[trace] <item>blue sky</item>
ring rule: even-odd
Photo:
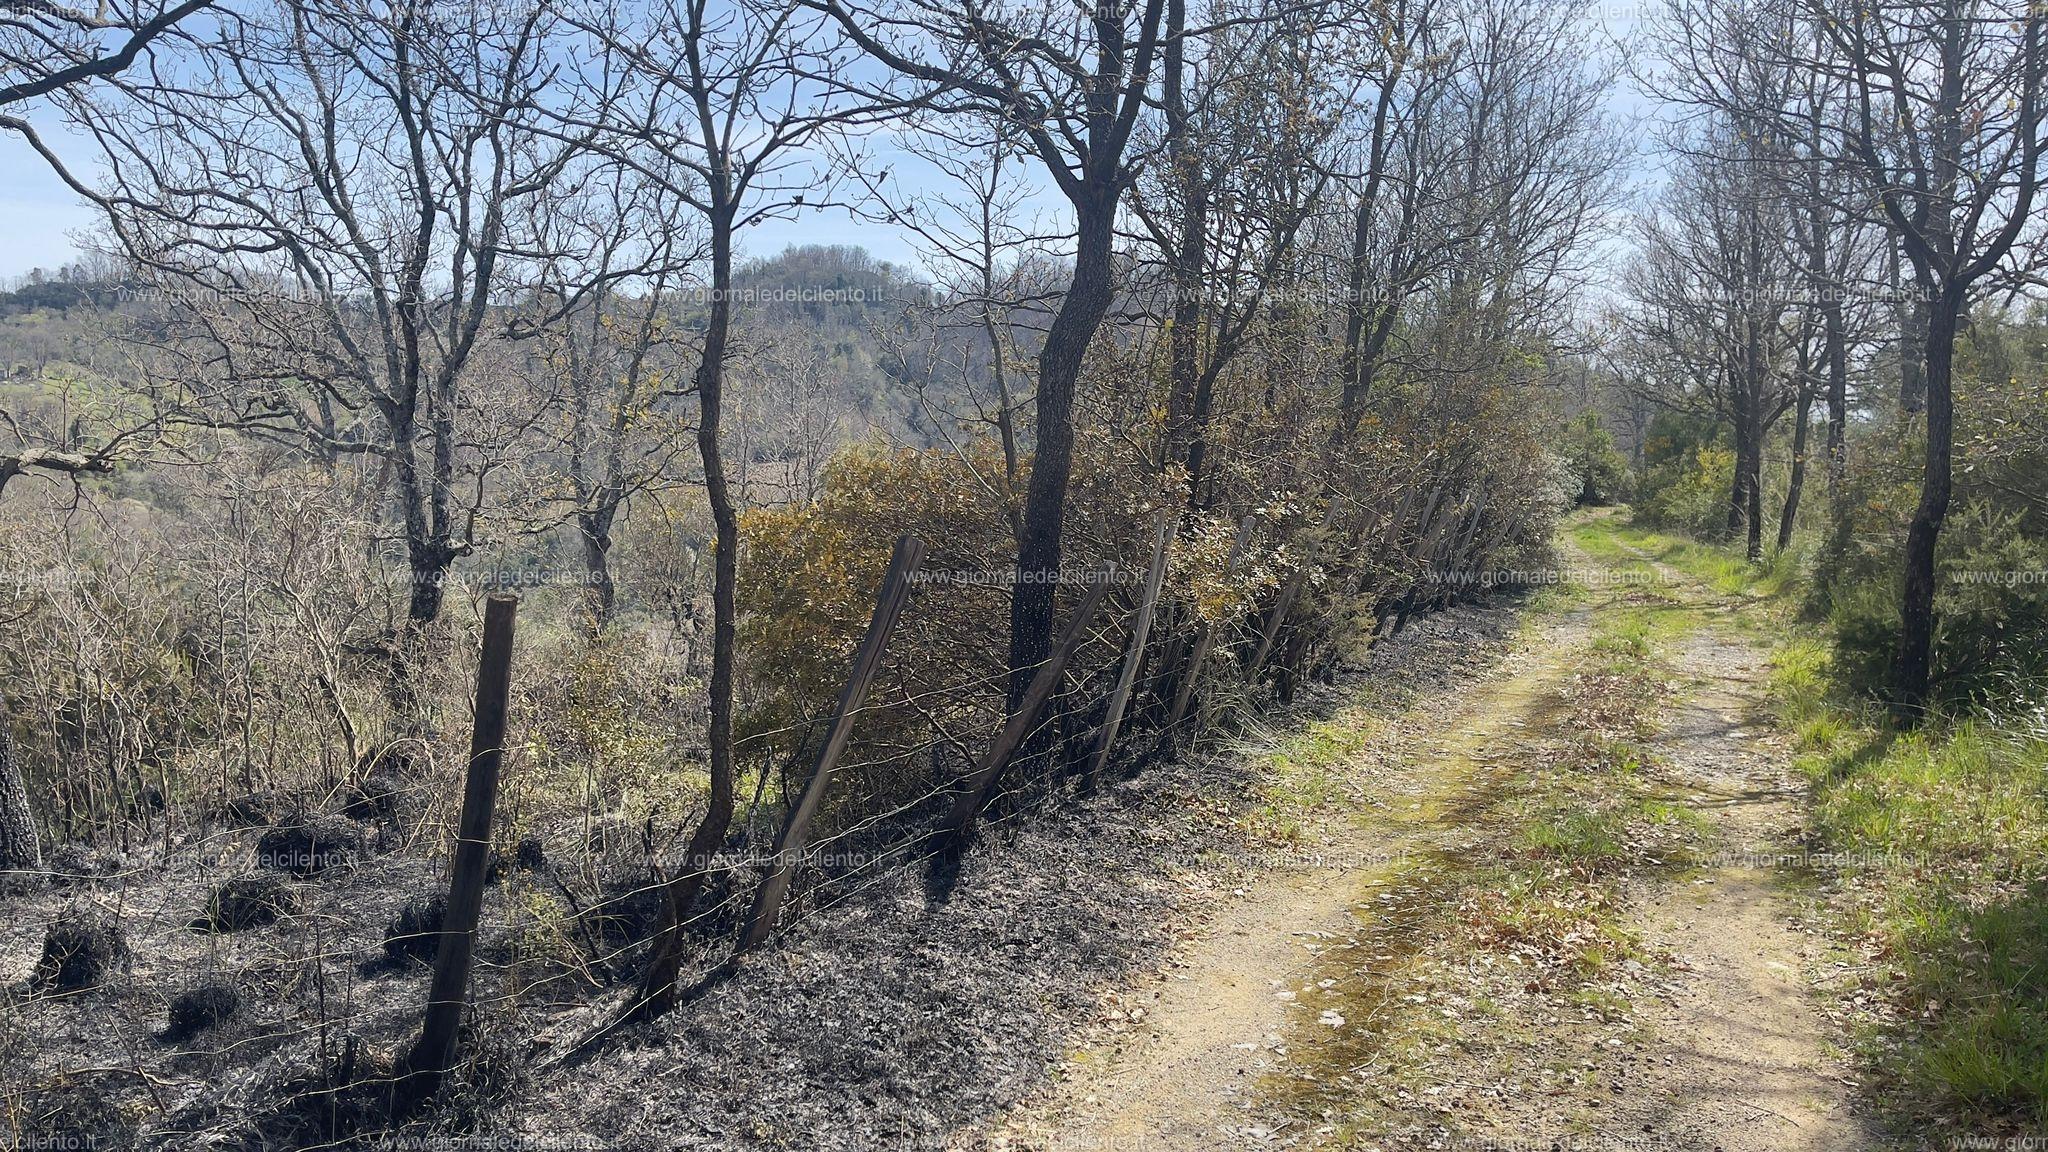
[[[100,214],[75,197],[26,143],[11,133],[0,133],[0,264],[0,280],[10,281],[36,267],[53,270],[75,258],[99,225]],[[745,244],[749,255],[768,255],[794,244],[855,244],[866,248],[879,259],[914,266],[917,254],[902,231],[884,224],[853,220],[843,211],[809,212],[800,220],[773,220],[751,230]],[[37,126],[46,141],[82,175],[91,168],[84,166],[85,147],[78,141],[65,139],[60,128],[46,115]]]
[[[0,132],[0,266],[0,281],[9,281],[36,267],[54,269],[74,259],[99,226],[99,214],[78,200],[18,136]],[[844,244],[864,247],[878,259],[913,268],[922,266],[913,235],[884,223],[855,219],[842,210],[808,211],[799,219],[768,221],[751,230],[743,241],[746,255],[771,255],[795,244]],[[46,109],[29,112],[45,139],[81,175],[91,171],[89,144],[71,136]],[[1625,35],[1636,24],[1639,8],[1625,0],[1616,0],[1595,10],[1595,19],[1612,34]],[[1642,97],[1625,82],[1616,85],[1611,98],[1614,112],[1624,116],[1640,114],[1646,105]],[[1032,210],[1058,212],[1061,199],[1046,186],[1032,197]],[[912,167],[899,154],[891,157],[898,166],[899,180]]]

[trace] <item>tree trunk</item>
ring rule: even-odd
[[[1747,502],[1745,513],[1747,533],[1745,544],[1746,558],[1752,563],[1760,562],[1763,556],[1762,541],[1762,477],[1761,472],[1762,438],[1760,433],[1753,433],[1745,487]]]
[[[1748,453],[1747,388],[1738,371],[1730,371],[1729,376],[1730,417],[1734,448],[1734,463],[1730,484],[1725,530],[1727,537],[1731,540],[1735,539],[1743,528],[1747,507],[1746,483],[1748,476],[1746,465]]]
[[[1164,465],[1185,461],[1189,476],[1189,508],[1196,506],[1203,446],[1198,426],[1197,389],[1200,377],[1203,271],[1206,264],[1207,197],[1200,153],[1190,145],[1185,90],[1185,48],[1181,32],[1185,24],[1185,0],[1167,0],[1167,40],[1162,49],[1162,102],[1166,124],[1166,150],[1173,184],[1181,202],[1181,234],[1171,256],[1172,305],[1169,338],[1169,378]]]
[[[1839,501],[1846,481],[1847,463],[1846,446],[1847,392],[1848,373],[1846,362],[1846,326],[1841,304],[1835,300],[1823,308],[1825,350],[1828,378],[1826,403],[1827,411],[1826,449],[1829,496],[1831,501]]]
[[[1790,546],[1801,497],[1806,467],[1808,434],[1812,394],[1811,389],[1802,384],[1796,414],[1797,420],[1792,448],[1792,463],[1786,498],[1781,514],[1776,547],[1781,553]]]
[[[1011,599],[1009,664],[1011,669],[1006,711],[1014,713],[1021,704],[1037,667],[1051,650],[1055,598],[1061,565],[1061,531],[1073,450],[1072,406],[1084,356],[1112,301],[1111,259],[1116,196],[1113,188],[1099,188],[1077,202],[1078,244],[1074,276],[1048,331],[1040,356],[1036,402],[1036,437]]]
[[[21,766],[12,734],[10,718],[4,699],[0,699],[0,871],[36,871],[42,867],[42,859],[37,829],[21,770]]]
[[[1906,413],[1919,413],[1927,407],[1930,387],[1926,362],[1931,352],[1930,318],[1928,305],[1916,282],[1912,297],[1901,305],[1901,331],[1899,353],[1901,381],[1900,403]]]
[[[1952,486],[1952,449],[1953,415],[1952,366],[1958,304],[1944,299],[1928,310],[1925,371],[1926,435],[1921,497],[1909,527],[1906,544],[1899,645],[1896,657],[1893,713],[1900,722],[1911,727],[1924,718],[1930,691],[1937,541],[1949,508]]]
[[[385,408],[386,417],[391,426],[395,488],[404,527],[409,583],[406,617],[393,636],[387,699],[401,727],[417,731],[425,726],[418,684],[431,655],[430,634],[444,604],[448,574],[457,553],[437,526],[427,478],[422,476],[414,448],[418,432],[410,399],[402,399]]]
[[[585,596],[592,636],[599,634],[612,619],[616,610],[616,587],[608,566],[608,552],[612,545],[611,527],[617,506],[610,506],[595,511],[579,513],[577,518],[578,532],[583,548],[586,576]]]
[[[732,222],[730,209],[712,215],[712,290],[702,355],[695,381],[700,411],[697,439],[707,499],[715,522],[712,666],[709,683],[707,748],[709,780],[706,811],[689,840],[680,870],[669,881],[661,931],[657,933],[638,993],[622,1019],[653,1019],[674,1008],[683,950],[683,932],[730,825],[734,807],[732,731],[736,607],[737,513],[723,467],[720,441],[723,365],[729,334],[732,267]]]

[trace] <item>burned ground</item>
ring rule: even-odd
[[[599,1142],[616,1148],[939,1148],[1031,1091],[1097,1009],[1095,989],[1164,950],[1192,902],[1240,868],[1254,780],[1243,758],[1201,753],[1152,765],[1085,801],[1063,800],[1060,820],[1028,809],[986,830],[945,903],[929,903],[922,865],[898,860],[799,900],[786,933],[665,1022],[625,1033],[575,1065],[551,1064],[635,968],[631,941],[648,930],[630,896],[647,885],[629,844],[590,859],[569,829],[526,850],[487,893],[466,1062],[446,1108],[413,1128]],[[364,832],[362,855],[303,875],[254,869],[283,839],[274,826],[203,829],[127,853],[93,852],[78,876],[11,896],[0,948],[7,1039],[0,1063],[16,1138],[89,1133],[101,1148],[374,1146],[374,1084],[418,1030],[428,969],[386,941],[417,928],[442,880],[440,860],[374,848],[406,838]],[[1508,609],[1468,608],[1423,620],[1262,723],[1287,726],[1367,695],[1391,709],[1450,683],[1484,661],[1513,619]],[[98,988],[55,995],[29,985],[48,927],[69,909],[119,921],[129,942],[130,964]],[[211,931],[221,892],[253,891],[262,875],[261,912]],[[728,941],[703,937],[694,974],[714,968]],[[744,883],[727,888],[728,904],[749,895]]]

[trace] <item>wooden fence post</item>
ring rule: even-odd
[[[1290,577],[1270,612],[1262,631],[1260,641],[1247,668],[1246,677],[1247,682],[1255,681],[1270,654],[1282,624],[1306,582],[1308,570],[1304,556],[1304,566],[1299,568]],[[1318,524],[1318,534],[1326,532],[1335,521],[1338,505],[1338,497],[1333,493]]]
[[[926,546],[913,535],[899,536],[865,635],[837,705],[829,733],[818,754],[809,780],[776,839],[771,870],[758,890],[737,951],[745,952],[759,945],[773,929],[807,838],[809,824],[819,807],[837,760],[849,740],[854,722],[879,663],[885,645],[909,597],[912,577],[922,562]]]
[[[1214,644],[1215,625],[1205,622],[1201,626],[1164,728],[1165,737],[1170,740],[1189,707],[1202,668]],[[1241,520],[1227,566],[1227,572],[1234,574],[1240,566],[1256,520],[1255,516],[1247,515]]]
[[[1163,510],[1154,516],[1155,544],[1140,602],[1135,612],[1132,636],[1118,680],[1109,702],[1102,729],[1083,779],[1083,791],[1092,793],[1099,787],[1101,775],[1113,747],[1144,653],[1163,578],[1171,532],[1169,519]]]
[[[935,836],[942,841],[942,853],[955,858],[966,848],[990,788],[1034,723],[1053,691],[1066,664],[1085,635],[1087,627],[1108,589],[1108,579],[1095,580],[1051,654],[1038,668],[1016,712],[1011,715],[966,781],[966,785]]]
[[[431,1095],[454,1060],[458,1027],[464,1005],[487,868],[492,820],[503,751],[517,596],[499,592],[486,600],[482,653],[478,670],[472,739],[445,909],[421,1035],[408,1056],[402,1095],[414,1102]]]

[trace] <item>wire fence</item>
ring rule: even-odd
[[[1469,589],[1425,574],[1467,562],[1511,532],[1478,532],[1479,508],[1470,527],[1371,513],[1317,574],[1324,596],[1296,598],[1284,588],[1222,621],[1208,621],[1188,602],[1147,598],[1136,581],[1118,581],[1087,601],[1093,616],[1067,621],[1075,635],[1032,673],[1052,685],[1007,748],[994,734],[1015,718],[1018,675],[1005,668],[944,677],[964,661],[931,661],[889,646],[890,635],[944,634],[946,621],[920,621],[918,596],[880,634],[873,686],[839,718],[852,733],[842,752],[823,753],[834,715],[806,715],[744,734],[735,758],[759,765],[754,797],[710,860],[663,860],[651,816],[635,841],[625,828],[591,829],[566,853],[499,844],[468,985],[463,1064],[450,1072],[457,1086],[484,1094],[506,1064],[561,1056],[621,1002],[664,931],[685,943],[684,1000],[731,975],[751,923],[784,935],[918,869],[942,876],[975,837],[1043,816],[1093,789],[1170,760],[1228,722],[1234,710],[1325,667],[1335,656],[1330,632],[1347,613],[1379,623],[1455,600]],[[0,882],[74,894],[62,917],[109,920],[153,952],[140,958],[116,943],[101,960],[141,971],[119,995],[135,1010],[165,1001],[185,1073],[268,1060],[285,1076],[269,1093],[272,1125],[293,1147],[345,1147],[378,1127],[367,1102],[407,1076],[369,1041],[416,1029],[422,1004],[409,983],[401,994],[381,978],[440,958],[449,879],[420,848],[450,842],[457,832],[444,795],[389,796],[354,843],[315,805],[264,826],[203,829],[143,864],[87,874],[56,867],[0,875]],[[28,990],[3,1006],[21,1027],[0,1053],[16,1070],[0,1088],[0,1107],[23,1140],[110,1146],[77,1115],[32,1098],[23,1085],[51,1075],[121,1080],[175,1115],[190,1146],[230,1142],[248,1117],[206,1116],[189,1085],[158,1076],[139,1055],[83,1068],[39,1057],[27,1037],[55,1003],[104,993],[106,973],[71,982],[52,928]],[[215,1020],[196,990],[218,986],[268,1007],[262,1028],[203,1042]],[[801,792],[821,773],[816,829],[784,852]],[[675,875],[697,867],[703,891],[691,908],[670,907]],[[275,888],[254,885],[251,908],[229,908],[232,885],[269,870],[283,876]],[[761,890],[778,868],[789,871],[787,900],[762,908]],[[264,858],[264,845],[305,847],[303,868]],[[514,1059],[495,1047],[516,1030],[525,1050]],[[1089,774],[1112,730],[1104,781]],[[121,1052],[116,1023],[105,1022],[108,1053]],[[394,913],[380,941],[376,910]],[[12,926],[17,945],[39,925]],[[1151,567],[1167,563],[1164,532]],[[772,767],[780,762],[783,783],[770,792]]]

